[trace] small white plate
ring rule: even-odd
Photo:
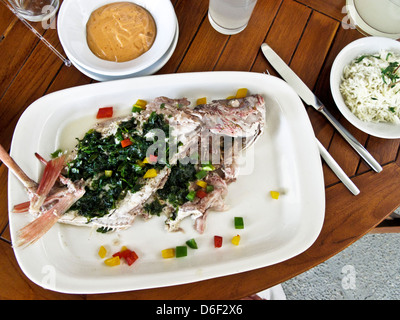
[[[339,110],[348,121],[356,127],[364,132],[377,137],[389,139],[395,139],[400,138],[400,125],[389,123],[375,123],[363,121],[353,114],[346,105],[339,89],[343,72],[345,66],[349,65],[354,59],[364,54],[374,54],[384,50],[395,52],[400,55],[400,42],[390,39],[382,37],[366,37],[354,41],[341,50],[336,58],[332,66],[330,77],[330,85],[332,94],[335,102]]]
[[[129,112],[133,103],[138,99],[150,100],[158,96],[176,98],[187,97],[194,103],[199,96],[211,99],[224,98],[235,93],[238,88],[248,87],[250,93],[261,93],[265,99],[267,108],[265,133],[247,153],[237,181],[229,185],[226,203],[231,208],[225,212],[209,212],[207,219],[207,226],[203,235],[193,229],[193,221],[188,217],[181,225],[186,232],[167,233],[164,229],[164,218],[154,217],[146,222],[138,218],[130,229],[119,232],[102,234],[85,227],[57,224],[37,242],[26,248],[13,247],[19,265],[28,278],[37,284],[51,290],[69,293],[101,293],[134,290],[181,284],[242,272],[278,263],[298,255],[312,245],[318,236],[323,225],[325,209],[325,193],[321,161],[311,124],[302,103],[296,93],[283,81],[277,78],[258,73],[238,72],[204,72],[161,75],[105,82],[76,87],[53,93],[39,99],[26,109],[16,126],[11,147],[11,155],[28,175],[36,180],[42,175],[43,167],[34,156],[34,151],[47,158],[51,152],[59,148],[71,148],[76,142],[75,137],[81,137],[95,121],[95,115],[99,107],[112,105],[118,115]],[[101,244],[107,248],[109,256],[125,245],[136,252],[140,258],[131,266],[123,263],[116,267],[107,267],[97,253]],[[20,182],[10,173],[8,183],[8,202],[9,208],[28,199],[25,191]],[[195,250],[189,249],[185,258],[162,259],[161,250],[182,245],[191,238],[195,238],[199,248]],[[33,219],[27,214],[9,213],[11,240],[15,240],[19,229]],[[236,216],[244,217],[245,228],[241,230],[235,230],[233,221]],[[224,238],[222,248],[214,249],[213,240],[214,234]],[[281,192],[279,199],[274,201],[268,193],[273,189]],[[238,247],[231,244],[232,237],[238,234],[242,237]]]
[[[84,67],[80,66],[78,62],[71,59],[72,64],[82,73],[91,78],[97,81],[107,81],[123,79],[135,77],[151,75],[155,73],[163,67],[168,61],[172,55],[176,47],[178,41],[179,35],[179,30],[178,21],[176,20],[177,24],[174,38],[169,49],[167,51],[159,60],[149,67],[141,71],[123,76],[107,76],[95,73],[85,69]]]
[[[79,65],[92,72],[106,76],[121,76],[138,72],[147,68],[156,62],[163,56],[170,46],[175,34],[176,22],[176,17],[174,9],[169,0],[154,0],[150,1],[142,0],[127,0],[137,4],[148,10],[152,15],[155,21],[157,28],[156,38],[152,46],[149,50],[139,57],[130,61],[117,63],[101,59],[94,55],[87,44],[86,35],[86,24],[92,12],[96,9],[108,3],[117,2],[117,0],[69,0],[63,2],[60,8],[57,23],[57,29],[60,41],[67,56],[72,60],[79,62]]]

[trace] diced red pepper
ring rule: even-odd
[[[113,107],[102,107],[104,108],[99,108],[98,112],[96,117],[97,119],[110,118],[113,116]]]
[[[121,141],[121,146],[124,148],[128,146],[132,145],[132,141],[128,138]]]
[[[214,244],[215,248],[218,248],[222,247],[223,238],[220,236],[214,236]]]
[[[113,256],[114,257],[118,256],[121,260],[123,258],[127,263],[129,266],[133,264],[138,258],[137,254],[133,251],[129,249],[125,249],[125,250],[114,253]]]
[[[133,251],[130,251],[129,255],[125,255],[127,256],[124,258],[128,265],[131,266],[138,258],[137,254]]]
[[[199,189],[198,191],[197,189],[196,196],[201,199],[207,196],[207,194],[203,189]]]

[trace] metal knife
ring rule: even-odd
[[[316,139],[320,154],[326,163],[347,188],[354,194],[352,195],[357,195],[361,192],[360,191],[357,187],[338,164],[334,159],[324,147],[318,139]]]
[[[275,52],[266,43],[262,43],[261,48],[264,55],[270,63],[286,82],[293,88],[306,104],[311,106],[324,115],[335,128],[344,138],[366,162],[374,171],[381,172],[382,168],[380,165],[364,147],[357,141],[355,137],[342,126],[330,113],[323,104],[305,84]]]

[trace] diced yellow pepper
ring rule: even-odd
[[[201,98],[197,99],[197,100],[196,104],[199,105],[205,104],[207,103],[207,99],[208,98],[205,97]]]
[[[126,251],[128,248],[125,246],[121,247],[120,253],[121,252]]]
[[[144,161],[138,160],[135,162],[142,168],[146,165],[142,162]]]
[[[150,163],[149,162],[149,160],[146,156],[145,159],[141,162],[144,164]]]
[[[273,199],[278,199],[280,194],[278,191],[270,191],[270,194]]]
[[[107,251],[104,246],[102,246],[99,248],[98,255],[101,256],[99,257],[103,259],[106,255],[107,253]]]
[[[239,245],[240,239],[240,235],[237,235],[233,237],[231,241],[233,245],[237,245],[235,246]]]
[[[207,183],[201,180],[198,180],[196,183],[197,185],[203,188],[206,188],[207,187]]]
[[[104,172],[106,177],[111,177],[112,175],[112,170],[105,170],[105,172]]]
[[[236,98],[243,98],[247,96],[248,89],[246,88],[242,88],[238,89],[236,94]]]
[[[161,251],[162,257],[165,259],[167,259],[175,257],[175,249],[173,248],[168,248],[170,249],[165,249]]]
[[[120,260],[119,256],[115,256],[105,260],[104,263],[108,266],[115,266],[120,265]]]
[[[157,176],[157,171],[154,169],[148,169],[143,178],[153,178]]]
[[[234,99],[237,97],[235,96],[228,96],[226,99],[229,100]]]
[[[135,106],[139,107],[143,109],[146,107],[147,103],[147,101],[139,99],[138,99],[135,104]]]

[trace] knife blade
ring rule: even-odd
[[[380,165],[372,156],[357,140],[348,130],[344,128],[340,122],[328,111],[324,105],[318,98],[297,75],[273,50],[270,46],[265,43],[261,44],[261,50],[268,61],[287,83],[292,87],[305,103],[324,115],[333,126],[353,148],[375,172],[381,172],[382,168]]]

